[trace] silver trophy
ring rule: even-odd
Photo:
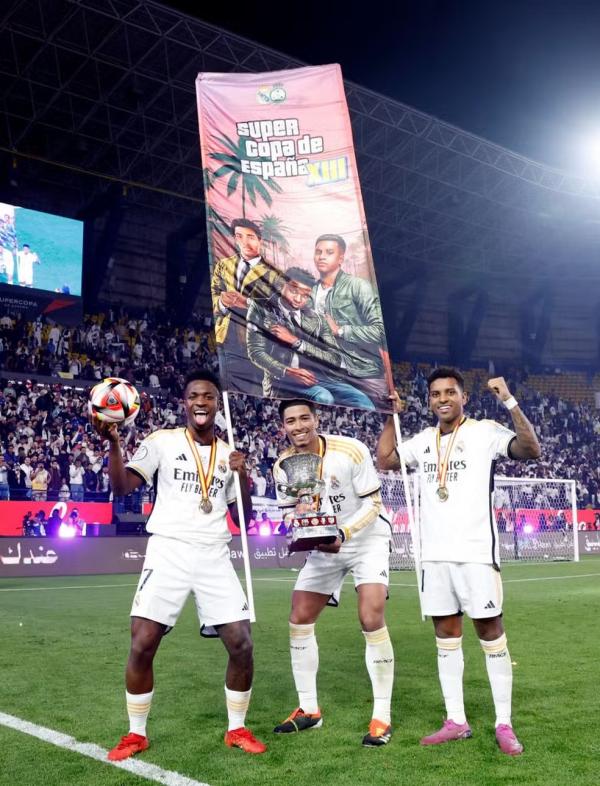
[[[320,479],[322,459],[319,455],[311,453],[297,453],[284,459],[279,463],[286,475],[287,483],[277,483],[277,490],[288,497],[295,498],[297,503],[312,504],[314,497],[322,492],[325,487],[325,482]],[[338,536],[338,530],[336,516],[315,512],[294,516],[289,523],[288,535],[290,552],[311,550],[322,544],[329,544],[334,542]]]

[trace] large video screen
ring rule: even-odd
[[[39,290],[66,295],[81,296],[83,245],[83,222],[10,204],[0,203],[0,284]]]

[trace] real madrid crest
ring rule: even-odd
[[[257,102],[263,104],[279,104],[284,103],[287,97],[287,93],[282,83],[277,83],[272,85],[261,85],[257,91]]]
[[[330,487],[332,490],[336,490],[340,488],[340,482],[335,476],[331,476],[329,482]]]
[[[223,460],[220,460],[218,464],[218,471],[222,474],[226,474],[227,470],[227,466]]]

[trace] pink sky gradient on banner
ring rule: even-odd
[[[381,326],[379,339],[361,351],[370,353],[380,366],[376,374],[382,379],[386,374],[380,357],[386,346],[352,137],[352,133],[340,67],[336,64],[257,74],[200,74],[196,82],[202,155],[208,211],[209,243],[212,272],[218,261],[235,256],[239,252],[228,228],[232,220],[243,217],[262,227],[262,257],[282,272],[291,267],[301,267],[319,279],[314,260],[316,238],[323,234],[340,235],[347,244],[342,271],[371,284],[376,298]],[[231,374],[224,373],[231,387],[254,393],[250,379],[231,385]],[[219,359],[234,368],[227,351],[222,350]],[[244,316],[238,316],[238,326],[243,327]],[[379,394],[378,409],[382,406],[383,397]],[[358,329],[368,325],[356,321]]]
[[[308,134],[323,137],[325,151],[307,156],[311,163],[347,158],[349,176],[346,180],[309,186],[306,177],[274,177],[283,192],[274,195],[271,208],[258,197],[256,208],[248,201],[245,210],[246,218],[260,222],[262,215],[274,213],[290,231],[288,240],[293,261],[313,271],[314,239],[323,233],[335,233],[343,236],[349,246],[363,237],[366,224],[340,67],[336,64],[260,74],[201,74],[197,83],[198,98],[202,108],[200,127],[204,166],[214,170],[219,166],[207,159],[207,151],[224,148],[209,137],[223,134],[237,140],[235,121],[273,121],[294,118],[299,120],[300,138]],[[210,204],[218,213],[231,219],[241,214],[241,192],[232,197],[227,196],[227,177],[218,178],[208,195]],[[282,84],[287,96],[283,104],[260,103],[258,97],[259,90]],[[353,273],[375,280],[370,256],[362,255],[362,262]],[[318,98],[323,95],[336,97],[323,104]]]

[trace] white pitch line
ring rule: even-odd
[[[136,759],[131,758],[118,762],[112,762],[106,759],[107,751],[99,746],[92,743],[82,743],[68,735],[21,719],[17,717],[0,712],[0,724],[17,731],[30,735],[61,748],[95,759],[105,764],[125,770],[145,779],[169,786],[210,786],[208,784],[194,780],[174,771],[165,770],[153,764]]]
[[[11,588],[0,588],[0,592],[25,592],[34,591],[57,590],[88,589],[94,589],[120,587],[128,587],[137,586],[137,583],[128,583],[124,584],[92,585],[76,585],[54,586]]]
[[[121,584],[95,585],[76,585],[54,586],[0,588],[0,592],[26,592],[56,590],[93,589],[98,589],[130,587],[135,587],[138,583],[123,583]],[[575,574],[563,576],[553,576],[515,579],[503,579],[503,584],[514,583],[538,581],[566,580],[576,578],[584,578],[598,576],[600,577],[600,573],[589,573],[585,574]],[[283,577],[276,578],[254,577],[253,582],[276,582],[291,583],[296,581],[296,577],[285,578]],[[390,582],[389,586],[405,588],[414,588],[417,583],[404,583]]]
[[[591,573],[587,574],[576,574],[564,576],[537,577],[531,578],[511,579],[503,580],[503,584],[510,583],[530,582],[535,581],[560,580],[575,578],[582,578],[589,577],[600,576],[600,573]]]

